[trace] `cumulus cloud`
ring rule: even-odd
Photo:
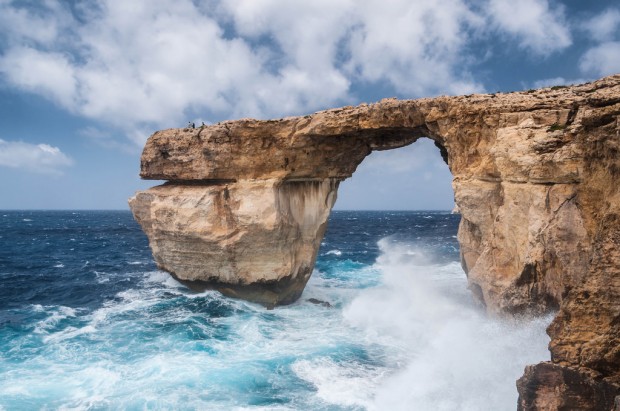
[[[42,95],[74,114],[95,120],[122,133],[139,147],[152,129],[184,125],[189,118],[219,119],[251,116],[261,118],[298,114],[356,101],[355,88],[378,86],[407,97],[484,91],[484,86],[472,74],[477,57],[472,50],[472,42],[493,38],[498,32],[515,39],[521,47],[540,55],[562,49],[571,43],[570,35],[564,27],[563,8],[551,8],[547,0],[500,1],[488,0],[488,7],[475,8],[468,0],[398,0],[390,1],[318,0],[310,2],[293,2],[282,0],[135,0],[128,2],[105,0],[22,2],[3,0],[0,4],[0,22],[3,28],[0,38],[0,78],[10,86]],[[97,139],[111,147],[118,146],[113,137]]]
[[[59,53],[41,51],[28,47],[16,47],[8,51],[0,60],[0,72],[5,73],[7,79],[13,84],[20,88],[39,93],[56,101],[66,108],[75,109],[75,103],[77,82],[74,72],[74,68],[65,56]]]
[[[456,0],[441,0],[432,2],[400,2],[397,6],[386,8],[384,2],[366,2],[354,8],[359,22],[352,30],[350,47],[351,57],[349,67],[367,81],[377,81],[386,80],[399,89],[415,95],[430,95],[442,93],[461,94],[484,90],[483,86],[474,80],[467,68],[465,48],[471,36],[471,31],[481,23],[480,18],[472,12],[464,1]]]
[[[0,0],[0,25],[3,29],[3,34],[11,41],[18,43],[33,43],[49,45],[58,40],[59,34],[63,27],[70,23],[71,19],[71,15],[66,8],[62,7],[61,3],[56,1],[45,1],[44,8],[36,8],[29,9],[13,7],[10,0]],[[50,18],[51,14],[55,18]]]
[[[590,37],[598,41],[606,41],[611,40],[618,35],[618,31],[620,28],[620,9],[612,7],[605,10],[599,14],[587,20],[582,24],[582,28],[587,31]]]
[[[571,34],[567,24],[563,7],[559,6],[552,8],[548,0],[521,0],[517,1],[495,0],[488,0],[488,11],[491,21],[499,30],[517,41],[521,47],[539,55],[544,55],[564,49],[572,44]]]
[[[231,15],[236,30],[243,35],[257,39],[270,38],[283,53],[281,64],[284,72],[307,73],[308,89],[324,83],[329,92],[330,100],[347,94],[351,81],[378,82],[385,81],[402,93],[421,95],[478,91],[482,88],[464,68],[462,51],[469,37],[468,29],[481,23],[463,0],[413,1],[394,1],[388,4],[378,1],[356,2],[345,0],[337,2],[325,0],[300,4],[271,0],[234,0],[223,3],[224,10]]]
[[[607,9],[587,20],[582,24],[582,28],[587,32],[595,44],[583,54],[580,60],[579,65],[580,70],[585,74],[593,76],[603,76],[613,74],[620,72],[620,9],[613,7]]]
[[[62,174],[62,168],[73,165],[73,160],[58,148],[47,144],[32,144],[19,141],[7,141],[0,139],[0,166],[22,169],[35,172],[49,174]]]
[[[583,72],[600,76],[610,75],[620,72],[620,42],[606,42],[590,49],[584,54],[580,61],[580,68]]]

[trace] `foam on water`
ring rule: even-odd
[[[339,250],[331,250],[324,254],[326,255],[330,255],[341,256],[342,254],[343,253]]]
[[[514,382],[522,373],[525,365],[549,359],[547,348],[548,340],[545,329],[551,318],[513,321],[488,318],[472,301],[465,288],[466,282],[462,271],[457,264],[435,265],[425,259],[424,254],[404,250],[402,245],[391,245],[384,239],[379,244],[383,252],[376,265],[383,277],[383,285],[362,291],[343,312],[345,320],[360,329],[366,339],[390,348],[390,362],[395,371],[378,386],[369,409],[384,410],[488,410],[515,409],[517,396]]]

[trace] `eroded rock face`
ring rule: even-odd
[[[137,194],[129,204],[148,237],[158,266],[185,281],[270,305],[292,302],[299,296],[311,272],[339,181],[351,176],[360,162],[372,151],[399,148],[425,136],[435,140],[454,177],[455,200],[462,216],[458,237],[462,260],[472,291],[490,313],[538,313],[560,309],[549,330],[553,365],[583,375],[616,389],[620,384],[620,122],[620,76],[612,76],[589,84],[506,94],[462,96],[400,101],[391,98],[374,104],[330,110],[307,116],[265,121],[246,119],[220,123],[199,129],[173,129],[156,132],[147,142],[141,161],[142,178],[169,180],[167,184]],[[561,390],[544,391],[550,405],[549,395],[558,395],[557,404],[564,404]],[[528,373],[520,387],[537,378],[542,374]]]
[[[300,296],[313,268],[320,243],[325,231],[328,217],[336,198],[337,180],[327,179],[315,181],[292,181],[266,180],[207,185],[165,184],[137,194],[129,201],[134,214],[148,235],[156,263],[181,281],[195,289],[215,288],[227,295],[255,301],[270,307],[293,302]]]
[[[533,366],[527,366],[524,375],[516,382],[520,395],[518,406],[518,411],[553,411],[557,410],[576,411],[590,410],[615,411],[614,402],[619,401],[616,405],[620,405],[620,399],[617,387],[607,382],[594,379],[589,375],[578,370],[560,366],[546,362]]]

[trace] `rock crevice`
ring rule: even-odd
[[[218,289],[226,294],[270,305],[291,303],[299,297],[311,273],[340,180],[350,177],[363,159],[374,150],[398,149],[426,136],[434,140],[453,175],[455,202],[462,215],[458,236],[461,247],[461,260],[473,293],[491,313],[541,314],[550,310],[560,310],[549,329],[553,368],[544,363],[530,368],[519,384],[523,409],[564,409],[564,400],[602,391],[611,397],[620,384],[620,122],[620,74],[582,85],[519,92],[405,100],[388,99],[372,104],[328,110],[305,116],[266,121],[247,119],[224,122],[198,129],[171,129],[157,132],[148,139],[141,158],[141,177],[169,181],[165,184],[136,194],[129,205],[148,237],[157,265],[193,287]],[[535,390],[532,381],[560,383],[559,389]],[[573,401],[586,410],[586,400]],[[530,404],[557,404],[546,408]]]

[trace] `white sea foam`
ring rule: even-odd
[[[48,317],[36,323],[33,331],[38,334],[47,334],[50,330],[55,328],[61,320],[71,317],[75,317],[77,312],[74,308],[63,306],[49,306],[33,305],[33,311],[38,312],[45,312],[49,314]]]
[[[146,283],[157,284],[165,287],[174,289],[178,288],[182,285],[172,277],[169,273],[162,271],[152,271],[144,274],[144,282]]]
[[[95,274],[97,283],[102,284],[107,283],[110,281],[110,277],[107,273],[101,272],[95,270],[94,273]]]
[[[299,377],[313,383],[317,389],[317,396],[322,400],[331,404],[347,407],[360,407],[367,408],[372,406],[372,397],[385,372],[381,367],[366,366],[356,363],[337,363],[327,358],[319,358],[314,360],[299,360],[293,364],[292,368]]]
[[[57,343],[62,341],[71,339],[83,335],[97,332],[97,329],[93,325],[89,325],[79,328],[71,326],[67,327],[61,331],[48,335],[43,338],[43,342],[47,344],[52,342]]]
[[[515,382],[522,373],[525,365],[548,359],[546,328],[550,318],[527,321],[505,321],[489,318],[474,305],[465,290],[466,279],[456,263],[440,266],[433,265],[410,253],[404,253],[401,247],[382,240],[380,246],[382,253],[376,265],[383,275],[383,285],[362,291],[344,311],[344,320],[357,328],[368,342],[375,342],[389,348],[393,373],[378,386],[369,410],[484,410],[515,409],[517,396]]]
[[[342,255],[342,251],[335,249],[334,249],[324,253],[327,255],[333,255],[340,256]]]

